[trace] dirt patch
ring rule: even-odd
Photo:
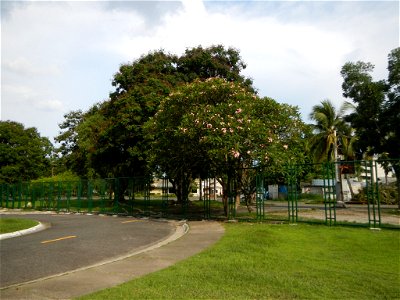
[[[362,207],[360,208],[350,208],[336,209],[336,220],[341,221],[361,223],[369,223],[368,212],[368,207]],[[325,211],[322,209],[308,209],[298,209],[298,217],[303,218],[310,219],[325,220]],[[381,223],[393,225],[400,226],[400,216],[387,212],[387,210],[381,210]],[[287,216],[287,212],[281,211],[277,212],[270,212],[270,214],[278,216]],[[378,221],[379,217],[376,211],[375,219]],[[371,219],[373,219],[373,213],[371,210]]]

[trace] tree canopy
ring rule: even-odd
[[[198,81],[179,87],[161,102],[159,110],[149,122],[147,127],[151,140],[151,158],[153,166],[158,167],[175,181],[177,187],[183,197],[188,194],[189,184],[194,177],[199,176],[206,178],[210,176],[218,177],[224,186],[223,180],[227,175],[236,176],[239,183],[241,180],[240,173],[235,171],[249,167],[264,166],[268,168],[269,172],[277,176],[282,174],[283,165],[288,162],[298,162],[302,160],[300,148],[304,125],[296,108],[285,104],[280,104],[269,98],[260,98],[242,84],[228,81],[221,78],[210,78],[204,81]]]
[[[121,65],[118,72],[114,75],[112,83],[115,88],[108,100],[96,105],[90,110],[80,116],[73,112],[66,116],[66,120],[61,126],[62,131],[56,140],[64,144],[68,147],[60,150],[68,153],[72,160],[83,159],[75,168],[79,175],[84,176],[91,174],[105,177],[134,176],[149,173],[146,156],[148,145],[144,137],[143,126],[156,112],[161,101],[179,86],[197,79],[205,79],[211,76],[215,76],[225,78],[229,81],[241,82],[251,90],[252,81],[239,73],[246,67],[237,50],[232,48],[226,49],[222,46],[214,46],[207,48],[200,47],[189,49],[180,57],[166,53],[162,50],[148,53],[131,63]],[[73,140],[79,135],[79,142]],[[81,169],[77,166],[86,166]],[[79,118],[78,123],[75,117]]]
[[[352,160],[355,156],[353,148],[353,144],[356,138],[351,127],[344,121],[342,113],[336,109],[330,100],[322,100],[321,104],[313,106],[312,111],[310,114],[310,118],[316,122],[312,126],[314,133],[311,137],[311,151],[313,156],[316,161],[333,161],[337,159],[336,155],[340,154],[347,160]]]
[[[48,175],[50,168],[50,157],[52,149],[52,145],[48,139],[40,136],[40,135],[35,128],[25,128],[22,124],[11,121],[0,121],[0,182],[11,183],[35,179],[41,176]]]
[[[354,109],[346,118],[354,128],[358,136],[357,144],[362,153],[369,155],[378,155],[382,158],[395,160],[400,158],[400,47],[392,50],[388,57],[388,80],[373,81],[371,74],[374,68],[373,64],[361,62],[353,63],[349,62],[344,65],[341,72],[344,81],[342,87],[344,96],[351,99],[355,103]],[[399,162],[393,161],[391,164],[397,176],[398,204],[400,209],[400,166]],[[387,169],[387,162],[383,165]]]
[[[395,48],[388,56],[389,60],[388,67],[389,75],[387,80],[374,81],[371,74],[374,68],[372,64],[359,61],[355,63],[349,62],[342,67],[341,74],[343,78],[343,95],[353,101],[355,109],[345,119],[351,123],[352,127],[356,130],[358,137],[357,145],[363,153],[372,154],[380,154],[387,153],[389,158],[396,159],[400,157],[400,96],[400,48]]]

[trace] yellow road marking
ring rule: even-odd
[[[136,222],[140,222],[140,220],[128,220],[130,221],[125,221],[121,222],[122,224]]]
[[[43,244],[48,243],[55,242],[67,239],[76,238],[76,236],[72,235],[73,236],[68,236],[55,239],[51,240],[42,241],[41,243]]]

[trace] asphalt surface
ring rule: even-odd
[[[65,215],[61,214],[13,215],[0,215],[1,218],[27,218],[37,220],[51,226],[48,229],[28,235],[2,240],[0,246],[1,260],[0,287],[21,283],[66,272],[99,263],[128,253],[133,250],[139,250],[162,240],[175,231],[175,226],[170,222],[141,219],[91,215]]]
[[[51,233],[51,229],[46,230],[26,236],[9,239],[8,241],[14,240],[18,245],[20,240],[30,237],[36,236],[31,245],[37,247],[38,240],[42,246],[56,243],[78,241],[79,227],[87,228],[97,223],[97,232],[101,232],[98,240],[101,245],[91,242],[86,246],[75,245],[75,251],[70,245],[60,246],[57,260],[50,263],[43,262],[43,266],[54,264],[60,266],[59,260],[68,261],[68,253],[71,260],[80,261],[79,268],[56,275],[52,275],[27,282],[14,284],[0,288],[0,299],[70,299],[104,289],[112,287],[125,282],[168,267],[178,262],[196,254],[215,244],[224,235],[224,228],[220,223],[212,221],[196,221],[187,223],[183,221],[170,221],[142,220],[138,222],[132,218],[119,218],[92,216],[58,215],[46,216],[40,215],[34,219],[51,221],[55,228],[61,227],[59,233],[67,234],[65,238],[76,233],[76,237],[64,239],[60,239],[58,235],[51,234],[52,240],[37,238],[47,231]],[[96,263],[90,266],[82,267],[85,263],[83,259],[95,257],[102,259],[96,252],[105,252],[102,248],[116,249],[103,263]],[[121,247],[117,245],[108,245],[114,243],[125,244],[142,238],[141,244],[134,243],[136,248],[118,257],[116,251],[121,251]],[[162,239],[155,243],[151,242],[156,239],[162,230],[169,232]],[[33,261],[44,252],[49,252],[39,248],[38,252],[30,255]],[[5,273],[3,266],[3,243],[8,240],[2,240],[1,275]],[[83,237],[89,235],[81,235],[81,243],[87,243]],[[72,225],[77,219],[80,225]],[[143,246],[143,240],[151,243]],[[134,234],[136,228],[141,236]],[[69,252],[64,252],[64,248],[69,248]],[[85,252],[84,256],[80,257],[80,252]],[[111,227],[118,231],[113,233]],[[21,216],[32,218],[32,215]],[[23,255],[17,255],[19,260]],[[20,269],[22,271],[33,267]],[[130,228],[124,228],[127,224]],[[103,242],[107,236],[107,242]],[[75,231],[71,231],[73,227]]]

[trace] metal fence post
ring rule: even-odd
[[[297,166],[291,164],[287,166],[287,173],[288,193],[287,198],[288,206],[288,216],[289,222],[293,223],[297,223],[298,219],[298,203],[297,182]]]
[[[262,222],[265,218],[264,196],[264,177],[260,170],[257,170],[256,177],[256,210],[257,220]]]
[[[323,165],[324,171],[324,176],[323,180],[324,188],[324,195],[325,217],[325,223],[330,226],[335,225],[336,223],[336,196],[335,167],[334,163],[327,162]]]
[[[169,197],[169,181],[165,173],[162,177],[162,214],[163,216],[167,216],[168,203]]]
[[[236,183],[234,179],[230,176],[228,176],[228,220],[235,219],[236,215],[236,202],[235,204],[236,198]]]

